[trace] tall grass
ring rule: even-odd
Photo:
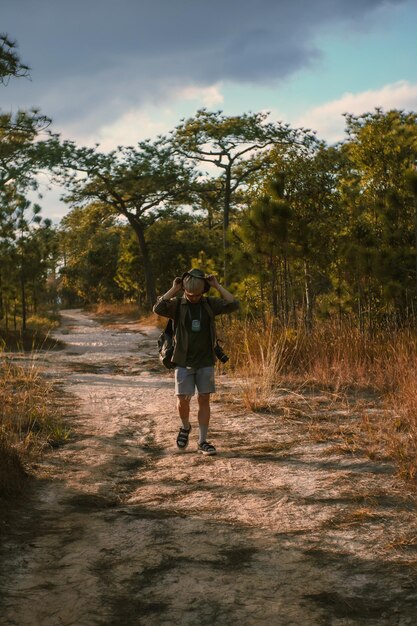
[[[137,303],[133,302],[118,302],[114,303],[100,303],[89,306],[88,309],[98,317],[103,319],[103,321],[113,321],[122,318],[135,321],[138,320],[142,313]]]
[[[42,377],[32,362],[29,366],[22,366],[9,361],[0,354],[0,396],[1,400],[0,411],[0,497],[6,497],[17,493],[24,483],[25,476],[30,472],[31,465],[47,446],[55,445],[59,442],[68,438],[69,430],[64,425],[54,400],[53,388]]]
[[[382,329],[371,334],[364,334],[351,323],[322,322],[312,331],[284,329],[271,319],[265,324],[258,320],[235,320],[223,325],[221,333],[225,339],[225,350],[230,352],[232,370],[241,388],[241,398],[244,405],[255,411],[269,410],[274,404],[274,399],[283,387],[296,393],[307,387],[329,392],[335,397],[345,398],[347,393],[359,399],[373,397],[379,410],[374,412],[372,420],[367,413],[357,424],[358,431],[355,436],[368,444],[368,448],[374,455],[394,457],[403,476],[414,479],[417,475],[417,333],[410,329],[389,331]]]

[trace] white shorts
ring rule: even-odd
[[[193,396],[195,393],[195,388],[201,394],[215,393],[215,383],[214,366],[209,366],[200,368],[184,367],[177,366],[175,369],[175,394],[180,395]]]

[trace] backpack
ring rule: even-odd
[[[171,361],[173,355],[175,344],[175,332],[178,321],[180,300],[178,297],[176,300],[176,307],[174,321],[170,318],[168,321],[164,330],[160,335],[157,340],[160,362],[168,369],[174,369],[177,365]]]

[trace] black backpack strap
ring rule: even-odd
[[[215,322],[215,317],[213,308],[210,301],[209,297],[207,297],[206,296],[205,301],[207,304],[209,309],[210,309],[214,324]],[[216,334],[215,339],[217,343],[217,331]],[[216,325],[215,328],[216,330]]]
[[[173,324],[173,334],[175,334],[175,331],[178,325],[180,309],[181,298],[176,298],[176,306]]]
[[[207,297],[206,296],[205,301],[207,304],[213,315],[214,318],[214,316],[213,307],[212,307],[209,297]]]
[[[174,337],[175,333],[177,329],[178,323],[180,316],[180,312],[181,298],[176,298],[175,309],[174,319],[173,320],[170,318],[167,323],[165,330],[166,333],[172,337]]]
[[[172,337],[175,335],[176,328],[178,324],[180,307],[181,298],[176,298],[176,306],[175,310],[174,319],[170,318],[168,319],[164,332]]]

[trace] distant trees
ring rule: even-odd
[[[136,252],[125,229],[119,241],[117,268],[114,280],[123,294],[143,298],[142,282],[147,283],[146,296],[148,307],[154,299],[155,289],[165,289],[168,274],[180,273],[189,260],[199,258],[219,273],[228,272],[231,286],[244,296],[249,308],[271,314],[287,325],[303,324],[308,330],[319,316],[355,316],[362,329],[369,328],[383,320],[400,323],[415,316],[417,292],[417,114],[398,111],[377,111],[360,116],[346,116],[347,136],[345,141],[330,148],[306,131],[295,131],[286,126],[268,126],[265,116],[248,115],[230,118],[219,113],[199,111],[195,117],[181,123],[169,138],[139,144],[137,148],[121,148],[107,155],[82,148],[77,165],[90,159],[85,178],[71,181],[72,199],[86,205],[94,199],[106,207],[110,215],[127,218],[140,245]],[[224,170],[222,175],[206,174],[199,169],[204,163]]]
[[[20,110],[16,114],[0,112],[0,320],[8,327],[12,319],[13,327],[17,329],[18,321],[22,330],[25,330],[28,312],[35,313],[42,299],[48,299],[47,275],[55,270],[56,256],[55,233],[49,220],[42,220],[39,205],[32,205],[27,199],[28,191],[38,188],[37,174],[57,160],[57,152],[51,148],[56,145],[48,128],[51,120],[36,109],[25,111]],[[27,76],[30,68],[21,62],[15,43],[4,33],[0,38],[0,83],[6,85],[10,78]]]
[[[48,286],[56,278],[63,298],[68,304],[133,298],[149,309],[171,279],[194,262],[216,272],[245,300],[243,309],[277,318],[284,325],[311,327],[318,317],[349,315],[364,331],[385,323],[415,323],[417,304],[417,112],[376,110],[362,115],[346,115],[346,139],[332,148],[317,140],[312,132],[269,120],[268,114],[253,113],[231,116],[203,109],[181,123],[167,136],[106,152],[61,140],[49,130],[50,119],[35,109],[14,114],[0,112],[0,322],[26,325],[27,315],[52,296]],[[57,231],[40,216],[40,207],[27,201],[28,191],[37,189],[37,173],[46,169],[65,182],[72,207]],[[6,35],[0,35],[0,83],[6,84],[10,78],[28,75],[29,67],[21,62],[14,42]]]
[[[60,276],[60,297],[66,306],[71,306],[94,303],[100,301],[112,302],[123,298],[123,292],[118,286],[114,279],[117,271],[119,252],[122,235],[122,229],[117,223],[116,216],[109,214],[106,206],[96,202],[84,207],[75,207],[61,220],[59,236],[59,245],[61,261]]]
[[[245,185],[253,174],[261,171],[268,167],[268,148],[273,145],[292,146],[298,145],[307,148],[316,141],[311,133],[300,129],[293,129],[287,124],[267,121],[268,113],[248,113],[236,116],[226,116],[221,111],[211,112],[201,108],[193,118],[182,121],[172,134],[172,143],[177,152],[184,157],[191,160],[194,164],[214,166],[222,171],[219,178],[213,180],[212,189],[217,191],[218,200],[222,207],[223,235],[223,281],[228,283],[229,245],[228,234],[232,208],[236,201],[236,192]],[[213,179],[212,173],[206,181]]]
[[[17,330],[17,320],[19,316],[21,329],[25,331],[28,313],[36,314],[40,303],[48,300],[50,296],[48,289],[48,276],[56,270],[57,256],[57,245],[56,234],[52,227],[50,220],[42,220],[39,206],[33,206],[23,197],[16,196],[13,208],[13,219],[8,222],[8,233],[3,230],[3,235],[0,239],[0,320],[4,320],[6,329],[13,323],[13,328]],[[55,304],[50,302],[50,307]]]
[[[344,277],[350,289],[361,325],[372,325],[379,318],[395,319],[399,322],[415,312],[417,290],[416,257],[416,197],[410,182],[417,164],[417,115],[396,110],[385,113],[378,109],[374,112],[358,116],[347,115],[348,140],[341,148],[344,164],[339,183],[346,220],[345,232],[340,236],[344,260]]]
[[[290,148],[272,150],[269,167],[252,180],[244,201],[247,208],[242,210],[240,222],[232,229],[235,238],[234,255],[236,264],[253,277],[251,293],[245,294],[258,310],[260,301],[269,303],[269,310],[285,324],[298,324],[299,319],[309,329],[317,315],[355,316],[362,329],[374,327],[382,322],[399,323],[415,319],[417,288],[417,150],[417,127],[416,114],[393,111],[387,113],[377,110],[362,116],[347,116],[347,140],[331,149],[317,142],[316,149],[306,153]],[[259,291],[253,291],[256,284]]]
[[[273,315],[280,318],[285,325],[297,323],[298,312],[302,312],[304,323],[307,328],[312,327],[316,297],[329,288],[331,265],[335,257],[335,239],[341,216],[335,182],[337,167],[337,158],[334,150],[317,143],[315,152],[305,154],[295,149],[273,151],[270,169],[248,199],[248,209],[243,212],[240,227],[234,230],[236,239],[241,242],[243,259],[247,256],[250,261],[246,265],[251,274],[255,268],[264,298],[269,299]],[[255,265],[253,259],[264,259],[261,264]]]
[[[155,280],[146,237],[147,230],[164,215],[168,215],[180,204],[191,202],[192,182],[192,172],[183,159],[175,158],[171,147],[161,138],[155,142],[147,141],[140,142],[137,147],[120,147],[108,154],[100,153],[97,149],[79,148],[69,142],[64,145],[63,164],[67,169],[66,183],[70,191],[70,200],[79,206],[85,206],[94,201],[100,202],[110,214],[124,217],[132,228],[138,241],[144,273],[148,306],[152,306],[156,299]],[[164,255],[164,249],[159,252]],[[67,173],[72,171],[76,174]]]
[[[147,305],[147,297],[144,268],[140,251],[134,231],[128,224],[121,222],[117,216],[108,214],[108,208],[98,203],[93,203],[85,207],[75,207],[63,218],[60,228],[60,246],[63,265],[60,272],[60,295],[66,305],[77,305],[101,301],[134,300],[146,311]],[[158,292],[165,291],[173,276],[178,275],[191,265],[192,259],[204,250],[210,258],[214,258],[216,263],[221,263],[216,231],[208,231],[201,219],[189,214],[174,214],[169,216],[162,217],[149,226],[146,232],[146,238],[149,260],[156,278],[156,287]]]

